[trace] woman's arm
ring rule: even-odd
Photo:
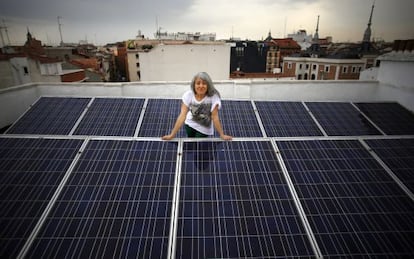
[[[176,121],[174,126],[169,135],[166,135],[161,138],[164,140],[169,140],[173,139],[180,129],[184,123],[188,112],[188,108],[183,102],[181,105],[181,111]]]
[[[218,111],[218,105],[216,105],[211,114],[213,123],[214,126],[217,131],[222,139],[225,140],[232,140],[232,136],[226,135],[224,134],[221,123],[219,118]]]

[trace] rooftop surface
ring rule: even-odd
[[[414,256],[414,111],[412,79],[401,77],[401,66],[394,77],[386,60],[383,71],[379,71],[379,81],[314,81],[238,80],[215,82],[223,97],[220,115],[225,132],[234,136],[233,141],[225,142],[215,136],[207,139],[187,139],[182,130],[173,141],[163,141],[159,138],[170,130],[179,112],[181,94],[189,88],[189,82],[160,82],[88,84],[62,84],[40,83],[24,85],[0,91],[0,126],[8,130],[0,136],[0,258],[311,258],[337,257],[354,258],[397,258]]]

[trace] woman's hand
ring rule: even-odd
[[[221,137],[221,139],[228,141],[228,140],[232,140],[233,137],[228,135],[222,134],[224,135],[219,136]]]
[[[170,134],[168,135],[166,135],[162,137],[162,140],[170,140],[174,138],[174,135]]]

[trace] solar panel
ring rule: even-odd
[[[391,102],[385,103],[356,103],[356,106],[365,114],[379,127],[388,135],[414,135],[414,114],[399,104]]]
[[[106,140],[91,140],[86,147],[43,225],[27,254],[28,258],[62,258],[68,256],[68,250],[72,258],[167,258],[172,202],[176,167],[177,151],[177,144],[172,142],[150,141]]]
[[[78,98],[42,97],[9,129],[8,134],[43,134],[68,136],[0,136],[0,258],[90,258],[204,258],[208,257],[235,258],[396,257],[414,257],[414,179],[414,138],[410,136],[383,136],[397,134],[412,135],[412,114],[395,103],[359,103],[248,101],[223,100],[220,117],[225,133],[237,137],[232,141],[178,139],[168,142],[155,139],[170,132],[180,111],[181,99],[103,98]],[[176,137],[187,137],[183,128]]]
[[[301,102],[282,102],[260,101],[256,101],[255,103],[266,132],[268,137],[284,137],[307,136],[319,136],[323,135],[315,122],[302,104]]]
[[[91,99],[89,98],[70,98],[48,97],[42,97],[6,132],[9,134],[33,134],[56,135],[65,135],[69,134],[71,130]]]
[[[133,136],[137,126],[144,102],[144,99],[120,98],[96,98],[91,105],[74,132],[74,135],[83,135],[106,136]]]
[[[70,139],[50,139],[28,138],[0,138],[0,242],[0,258],[16,258],[20,250],[23,246],[56,190],[66,172],[71,164],[81,145],[84,140]]]
[[[336,102],[307,102],[305,103],[328,135],[333,136],[349,136],[372,135],[383,135],[350,103]]]
[[[219,115],[222,126],[225,134],[230,135],[234,137],[263,137],[263,134],[261,130],[254,110],[251,101],[222,100],[222,107],[219,111]],[[219,137],[216,131],[214,136]]]
[[[410,138],[408,139],[371,139],[365,140],[367,143],[375,152],[381,159],[404,184],[414,193],[414,139]]]
[[[184,142],[182,162],[182,169],[178,219],[176,253],[176,258],[264,258],[313,257],[314,254],[282,172],[280,168],[270,142],[266,141],[234,142]]]
[[[160,137],[169,134],[172,129],[181,110],[181,105],[182,101],[179,99],[149,99],[148,102],[145,113],[138,135],[140,137]],[[177,134],[176,137],[186,137],[186,133],[182,127]]]
[[[277,141],[277,144],[296,190],[323,256],[348,257],[409,257],[414,255],[414,202],[397,184],[363,146],[358,140],[310,140],[308,141]]]

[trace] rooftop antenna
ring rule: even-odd
[[[3,26],[0,26],[0,35],[1,37],[2,47],[5,47],[5,44],[2,30],[3,28]]]
[[[64,43],[63,42],[62,32],[61,27],[62,23],[61,25],[60,20],[62,18],[61,16],[57,16],[58,24],[58,25],[60,36],[61,41],[60,42],[60,46],[63,46]]]
[[[4,29],[7,39],[7,44],[10,45],[10,41],[7,28],[8,28],[5,23],[5,21],[3,18],[2,23],[3,23],[0,27],[0,33],[3,47],[6,46],[6,43],[5,43],[2,30]]]

